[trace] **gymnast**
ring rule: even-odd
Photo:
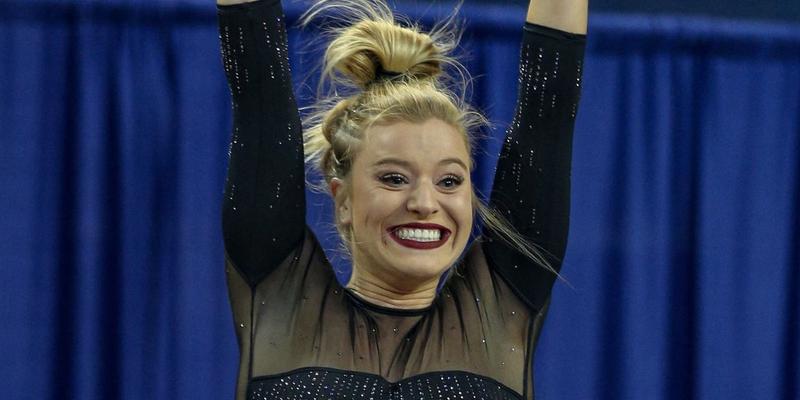
[[[517,105],[514,118],[505,133],[488,205],[478,198],[471,181],[474,135],[485,119],[462,99],[466,80],[452,54],[459,36],[450,19],[428,31],[399,17],[381,0],[317,0],[300,21],[305,24],[325,19],[331,39],[320,65],[325,85],[315,106],[301,119],[292,90],[285,19],[280,0],[217,0],[223,62],[232,97],[234,121],[223,207],[223,229],[228,287],[240,352],[236,399],[533,399],[533,356],[566,246],[569,218],[572,135],[580,92],[588,0],[531,0],[523,30]],[[336,227],[353,268],[348,283],[341,285],[305,218],[305,165],[316,169],[323,180],[307,184],[324,187],[331,196]]]

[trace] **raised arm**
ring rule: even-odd
[[[223,232],[227,258],[251,286],[255,286],[302,241],[305,226],[304,170],[300,119],[292,90],[288,60],[287,36],[282,8],[279,0],[246,1],[218,0],[219,29],[224,67],[233,99],[233,131],[230,146],[230,159],[223,203]]]
[[[569,222],[571,155],[572,149],[572,135],[579,97],[586,26],[587,0],[533,0],[530,6],[522,44],[520,64],[519,94],[515,116],[507,132],[498,163],[490,203],[502,213],[520,233],[539,247],[553,268],[559,270],[565,252]],[[489,239],[484,246],[490,263],[524,301],[535,310],[543,309],[549,297],[555,274],[537,265],[489,233]]]

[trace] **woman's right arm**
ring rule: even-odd
[[[300,119],[291,84],[285,21],[280,0],[218,0],[219,31],[224,67],[233,102],[233,130],[229,153],[230,157],[223,202],[223,231],[226,254],[229,260],[251,286],[255,286],[262,280],[301,243],[305,230],[305,210],[303,148]]]

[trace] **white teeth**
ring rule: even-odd
[[[401,228],[396,231],[397,236],[405,240],[411,240],[421,242],[430,242],[439,241],[441,237],[441,232],[437,229],[419,229]]]

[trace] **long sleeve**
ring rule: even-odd
[[[497,166],[490,204],[501,212],[521,234],[537,245],[552,267],[559,270],[565,253],[569,223],[571,156],[574,124],[580,92],[585,37],[531,24],[525,24],[520,63],[519,94],[515,116],[507,132]],[[490,231],[484,247],[490,264],[528,305],[538,312],[545,306],[556,276],[507,246]]]
[[[254,286],[266,277],[302,240],[305,229],[305,212],[303,150],[300,118],[291,86],[286,29],[280,0],[263,0],[256,2],[218,7],[219,27],[224,67],[233,100],[233,130],[229,153],[230,159],[223,203],[223,231],[226,254],[229,261],[242,275],[249,285]]]

